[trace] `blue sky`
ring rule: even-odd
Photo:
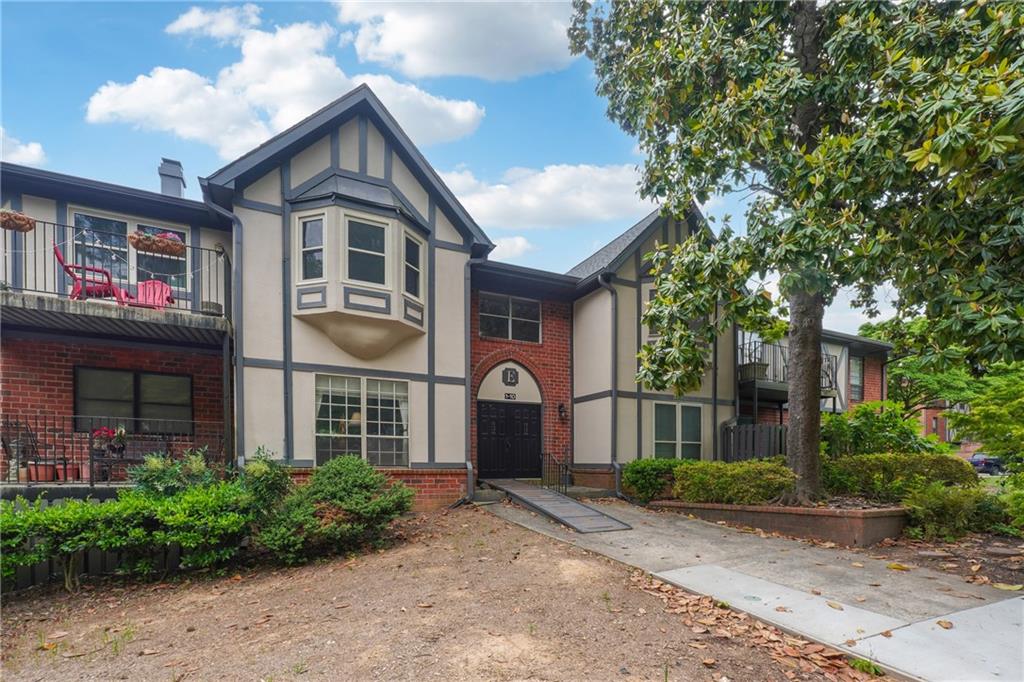
[[[195,176],[206,174],[363,81],[369,83],[498,246],[498,258],[537,268],[564,272],[651,210],[635,193],[637,156],[634,142],[605,117],[605,103],[595,95],[591,64],[569,55],[563,30],[571,9],[566,4],[332,3],[200,4],[188,3],[4,3],[0,5],[3,154],[6,160],[158,191],[156,168],[162,155],[182,160],[188,180],[187,195],[198,198]],[[862,317],[841,299],[827,315],[826,326],[854,332]],[[713,199],[706,208],[709,214],[733,213],[735,226],[742,228],[742,203],[737,196]]]

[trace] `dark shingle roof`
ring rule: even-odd
[[[632,246],[659,217],[660,209],[655,210],[593,254],[569,270],[566,274],[584,279],[607,268]]]

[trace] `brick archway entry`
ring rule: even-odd
[[[571,343],[570,305],[566,303],[547,301],[542,302],[542,343],[538,344],[485,338],[479,335],[476,291],[473,295],[471,392],[469,427],[471,456],[474,467],[478,467],[477,438],[477,397],[482,380],[492,368],[503,362],[510,361],[520,364],[529,372],[539,385],[542,397],[541,415],[542,431],[541,450],[572,462],[572,417],[570,347]]]
[[[538,478],[541,474],[542,435],[545,426],[541,419],[543,400],[540,385],[533,373],[522,364],[513,360],[502,360],[484,373],[476,389],[475,413],[477,470],[479,479]]]

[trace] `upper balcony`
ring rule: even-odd
[[[785,402],[788,398],[790,361],[788,346],[778,343],[766,343],[757,339],[751,339],[743,335],[738,350],[738,378],[741,395],[748,397],[754,396],[767,401]],[[839,390],[838,375],[838,357],[822,351],[821,358],[820,387],[822,397],[837,395]]]
[[[184,234],[151,227],[130,232],[105,231],[86,224],[74,226],[13,217],[4,211],[0,260],[0,292],[5,328],[77,334],[88,333],[119,339],[144,337],[166,341],[216,345],[230,329],[231,293],[231,263],[224,250],[198,247],[184,242]]]

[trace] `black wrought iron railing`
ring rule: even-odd
[[[43,484],[66,483],[106,483],[126,480],[128,468],[141,463],[147,454],[156,453],[176,457],[188,450],[205,449],[209,464],[221,466],[225,461],[224,430],[222,422],[161,419],[131,419],[99,416],[6,413],[0,421],[0,483]]]
[[[106,300],[120,305],[184,311],[199,314],[230,317],[231,304],[231,264],[225,250],[200,247],[181,241],[180,231],[140,227],[146,231],[113,232],[80,225],[74,226],[35,220],[31,230],[24,232],[8,229],[1,229],[3,250],[0,256],[0,289],[47,294],[79,300]]]
[[[571,475],[569,467],[565,461],[549,453],[541,453],[541,486],[555,491],[564,494],[566,493]]]
[[[790,354],[787,346],[776,343],[767,343],[757,340],[742,342],[738,349],[738,370],[740,382],[761,381],[784,384],[789,382]],[[821,370],[820,389],[825,390],[838,389],[838,357],[832,354],[821,353]]]

